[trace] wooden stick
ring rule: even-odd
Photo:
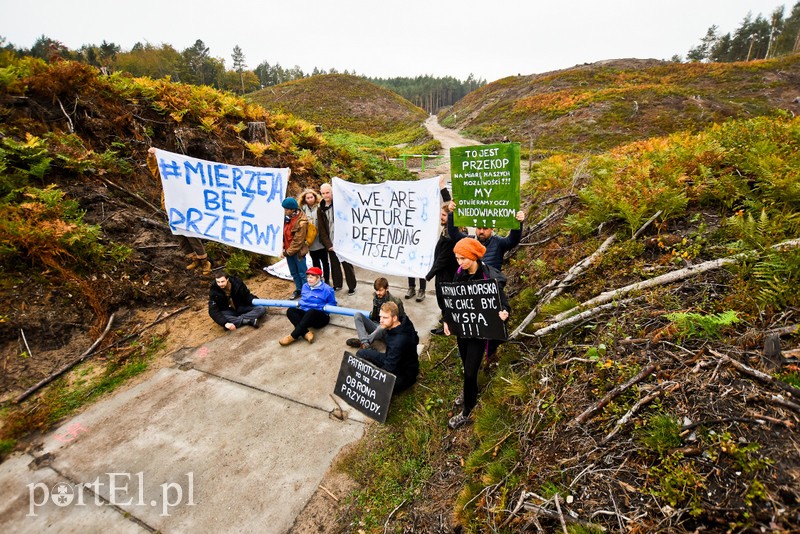
[[[564,534],[569,534],[567,528],[563,513],[562,512],[559,501],[560,501],[559,496],[557,493],[554,496],[554,500]]]
[[[632,386],[643,380],[655,371],[658,367],[658,363],[651,363],[632,378],[625,383],[614,388],[610,391],[598,402],[588,408],[582,413],[567,424],[568,428],[585,422],[593,416],[615,398]]]
[[[796,398],[800,398],[800,389],[796,388],[765,373],[748,366],[726,355],[709,348],[710,353],[722,359],[734,367],[741,372],[764,383],[772,385],[781,389]]]
[[[29,357],[33,356],[27,341],[26,337],[22,328],[20,328],[21,335],[26,348],[27,353]]]
[[[112,314],[105,329],[101,335],[80,357],[64,366],[23,393],[15,399],[15,403],[20,403],[43,386],[51,382],[84,360],[100,343],[105,337],[109,331],[113,322],[114,314]]]
[[[539,337],[550,334],[554,331],[562,328],[582,321],[605,310],[617,307],[622,307],[636,300],[635,298],[631,298],[616,302],[607,303],[582,312],[558,322],[539,329],[528,336],[535,337]]]
[[[632,237],[633,240],[637,239],[652,222],[658,217],[662,214],[662,210],[659,210],[647,221],[637,230]]]
[[[156,212],[164,213],[162,212],[164,211],[157,207],[136,193],[130,191],[116,184],[105,178],[101,178],[102,181],[113,188],[128,195],[137,199],[151,209]]]
[[[568,287],[572,281],[587,269],[594,261],[598,257],[604,253],[616,239],[616,235],[612,235],[604,241],[598,249],[594,253],[577,263],[567,271],[565,277],[559,281],[555,280],[551,281],[547,286],[553,286],[549,293],[540,300],[534,308],[511,334],[508,339],[514,339],[525,329],[536,316],[543,305],[551,301]]]
[[[329,490],[324,486],[320,484],[319,487],[320,488],[324,491],[332,498],[337,502],[339,502],[339,498],[338,498]]]

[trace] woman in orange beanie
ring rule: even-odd
[[[477,338],[463,338],[459,336],[457,341],[464,372],[463,392],[456,400],[457,407],[463,405],[462,412],[452,417],[448,422],[448,426],[454,429],[464,425],[469,421],[469,415],[477,403],[478,389],[478,373],[482,359],[494,353],[502,341]],[[458,282],[492,279],[497,280],[500,290],[500,301],[502,310],[498,312],[501,320],[508,321],[510,308],[504,289],[506,282],[505,276],[499,271],[481,261],[486,251],[485,247],[474,238],[463,238],[454,246],[454,253],[459,266],[453,281]],[[450,327],[445,320],[444,325],[445,335],[450,335]]]

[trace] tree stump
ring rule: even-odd
[[[248,122],[248,134],[250,142],[261,142],[265,143],[268,142],[268,138],[266,126],[265,122]]]

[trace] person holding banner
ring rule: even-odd
[[[280,345],[287,346],[302,337],[309,343],[314,343],[314,334],[308,328],[322,328],[329,323],[330,315],[323,310],[326,305],[336,306],[337,302],[332,288],[321,280],[322,270],[317,267],[310,267],[306,273],[307,282],[303,286],[298,308],[287,308],[287,316],[295,328],[290,334],[279,340]]]
[[[323,279],[326,284],[330,284],[330,267],[327,250],[320,240],[319,233],[318,233],[309,247],[309,254],[311,257],[313,266],[321,268],[323,272]],[[303,191],[298,200],[301,208],[309,220],[309,224],[313,224],[315,228],[319,228],[318,211],[321,198],[320,194],[309,188]]]
[[[455,274],[459,266],[455,258],[453,251],[455,243],[450,236],[447,230],[447,224],[449,212],[447,204],[443,202],[440,213],[441,233],[436,245],[434,255],[434,262],[426,276],[425,279],[429,281],[435,277],[436,279],[436,291],[437,301],[440,311],[444,309],[440,287],[440,283],[452,281]],[[442,324],[431,330],[431,334],[440,335],[444,333]],[[449,201],[449,196],[444,200]],[[448,191],[443,188],[443,192]]]
[[[455,401],[456,406],[463,405],[462,412],[452,417],[448,422],[449,428],[453,429],[458,428],[468,423],[471,412],[477,403],[478,391],[478,374],[483,358],[491,356],[503,341],[478,338],[470,338],[458,336],[457,341],[464,372],[462,394]],[[500,271],[482,261],[487,249],[478,240],[466,237],[459,240],[454,247],[454,254],[459,266],[453,281],[458,282],[493,279],[498,282],[500,293],[500,305],[499,318],[504,322],[508,320],[510,312],[510,306],[504,290],[506,278]],[[449,336],[451,332],[450,326],[446,320],[443,324],[444,333]]]
[[[185,268],[188,270],[198,269],[202,274],[206,276],[210,274],[212,270],[212,266],[201,240],[195,237],[190,237],[178,234],[179,248],[191,262]],[[146,162],[148,168],[155,179],[161,183],[161,176],[156,156],[156,147],[149,147]],[[161,207],[166,213],[164,193],[162,187],[161,202]]]
[[[283,253],[285,257],[296,288],[290,299],[295,300],[300,297],[303,287],[303,275],[306,271],[306,255],[309,251],[306,241],[308,218],[299,208],[297,200],[292,197],[286,197],[282,203],[285,214],[283,234]]]
[[[222,272],[211,284],[209,292],[208,314],[218,324],[228,330],[232,331],[246,325],[258,328],[260,319],[266,314],[266,308],[261,306],[253,306],[253,299],[259,298],[252,294],[246,285],[240,278]]]
[[[509,235],[505,237],[495,235],[493,228],[476,228],[476,239],[487,249],[483,259],[483,263],[491,266],[500,271],[502,270],[502,265],[504,254],[518,245],[522,236],[523,221],[525,220],[525,212],[521,210],[516,213],[516,218],[520,223],[520,228],[510,230]],[[463,238],[470,237],[455,227],[453,219],[453,213],[456,208],[455,202],[450,202],[448,205],[449,214],[447,224],[448,233],[453,241],[457,243]]]
[[[330,262],[332,279],[334,290],[338,290],[342,288],[342,269],[348,288],[348,294],[354,295],[357,282],[353,265],[345,261],[340,261],[333,248],[334,232],[334,214],[332,194],[332,186],[326,183],[319,187],[323,199],[318,210],[318,218],[319,224],[318,228],[320,240],[328,251]]]
[[[419,372],[419,365],[417,349],[419,338],[413,324],[407,316],[400,317],[399,308],[394,302],[386,302],[381,306],[379,314],[380,325],[384,332],[383,339],[386,345],[386,351],[382,352],[369,348],[359,349],[355,355],[397,376],[392,394],[400,393],[415,383]]]

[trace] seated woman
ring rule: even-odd
[[[325,305],[337,305],[333,289],[321,280],[322,270],[317,267],[311,267],[305,272],[307,281],[302,287],[298,308],[287,308],[287,316],[295,327],[292,333],[279,340],[280,345],[287,346],[302,337],[310,343],[314,342],[314,334],[308,328],[321,328],[328,324],[330,318],[328,313],[322,310]]]

